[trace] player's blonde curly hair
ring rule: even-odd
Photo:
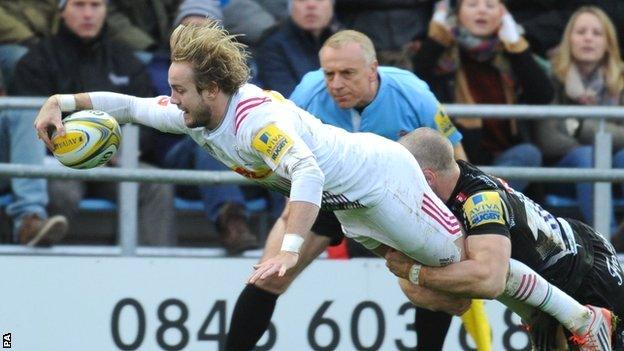
[[[236,41],[235,36],[231,35],[217,23],[212,22],[207,24],[197,24],[179,25],[173,32],[170,39],[171,55],[171,62],[189,62],[193,67],[195,78],[195,83],[199,92],[215,85],[226,94],[232,94],[249,79],[250,72],[247,63],[248,53],[245,45]]]

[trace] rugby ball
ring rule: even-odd
[[[104,165],[113,157],[119,148],[121,140],[121,131],[119,125],[115,119],[108,114],[102,111],[92,110],[84,110],[73,113],[63,120],[66,134],[62,136],[55,134],[52,135],[53,150],[53,154],[60,163],[68,167],[79,169],[88,169]]]

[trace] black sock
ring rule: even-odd
[[[417,307],[415,324],[418,340],[416,351],[427,351],[442,350],[446,336],[452,320],[452,315],[442,312],[436,312],[423,308]]]
[[[234,309],[226,342],[225,351],[248,351],[252,350],[268,327],[279,295],[266,291],[249,283],[240,294]]]

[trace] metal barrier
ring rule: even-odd
[[[595,228],[602,233],[608,233],[611,216],[611,199],[610,182],[624,182],[624,170],[611,170],[611,137],[604,130],[604,119],[624,119],[624,107],[582,106],[572,106],[494,105],[475,105],[449,104],[444,106],[448,114],[454,117],[472,117],[533,119],[546,118],[583,118],[600,119],[601,127],[596,137],[595,150],[596,167],[591,170],[560,168],[482,167],[487,172],[507,179],[544,180],[554,182],[587,181],[597,182],[595,186],[594,207]],[[233,172],[187,171],[171,170],[135,170],[138,157],[138,134],[136,126],[128,125],[123,127],[124,145],[121,151],[120,163],[123,168],[106,168],[78,171],[65,168],[54,168],[7,164],[0,163],[0,177],[40,177],[93,180],[122,181],[120,194],[119,225],[120,250],[109,250],[111,254],[121,254],[127,256],[136,255],[142,249],[137,247],[137,231],[138,185],[135,181],[146,182],[163,182],[193,184],[240,184],[250,182]],[[46,99],[36,97],[0,97],[0,109],[38,109]],[[0,248],[0,253],[23,253],[29,250]],[[55,249],[56,253],[62,254],[64,250]],[[166,252],[170,253],[177,252],[169,248]]]

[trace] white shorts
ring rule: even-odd
[[[441,266],[460,261],[462,252],[454,242],[463,236],[459,222],[451,212],[429,187],[418,164],[411,154],[397,143],[378,163],[377,169],[381,176],[376,198],[367,208],[339,211],[334,212],[341,223],[346,236],[353,238],[369,249],[373,249],[384,244],[404,253],[422,264],[432,266]]]

